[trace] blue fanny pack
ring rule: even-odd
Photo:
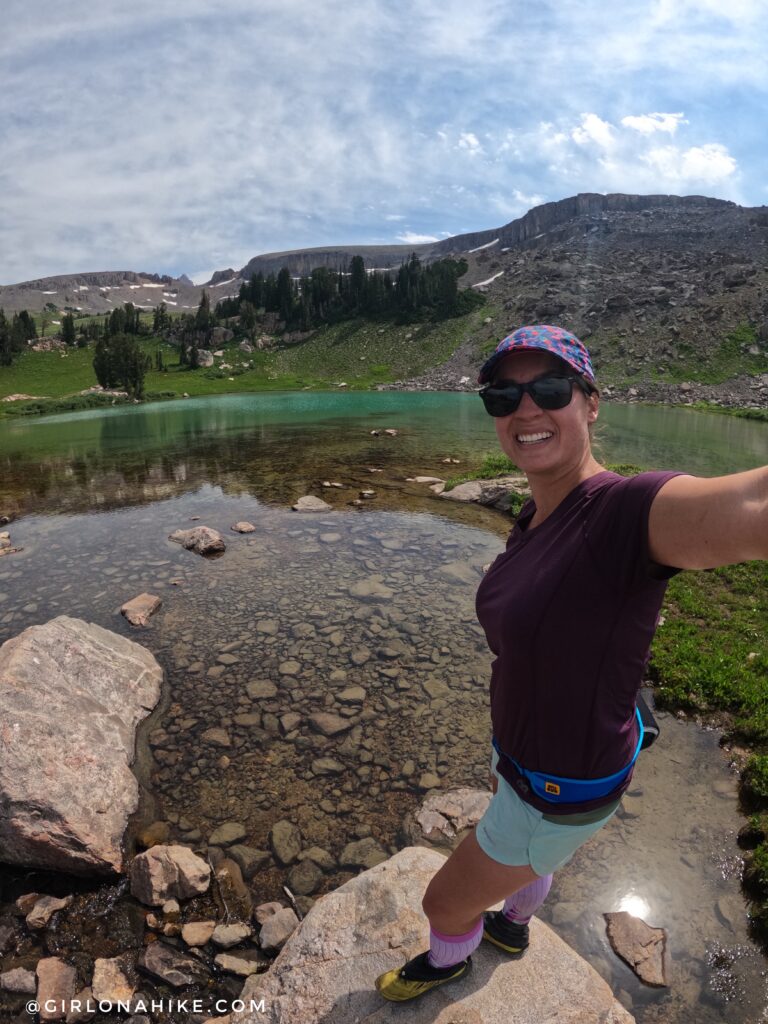
[[[551,803],[580,803],[590,801],[608,795],[625,781],[636,761],[643,744],[645,730],[640,710],[636,706],[636,714],[639,731],[638,742],[631,761],[621,770],[609,776],[596,779],[582,780],[556,776],[541,772],[530,771],[524,768],[513,758],[502,751],[494,736],[492,743],[500,758],[506,758],[527,781],[535,795]]]

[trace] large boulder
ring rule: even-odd
[[[373,988],[376,976],[402,964],[428,946],[428,925],[419,905],[428,882],[445,860],[437,852],[421,848],[407,848],[317,901],[286,943],[268,973],[247,980],[241,995],[247,1010],[231,1014],[231,1024],[265,1024],[281,1022],[352,1024],[364,1020],[381,1024],[403,1024],[403,1007],[385,1001]],[[475,1024],[564,1024],[632,1024],[634,1018],[619,1004],[601,976],[544,924],[534,918],[531,924],[531,946],[522,961],[507,960],[497,949],[482,945],[473,956],[473,970],[466,978],[409,1005],[406,1015],[409,1024],[447,1024],[460,1021]]]
[[[160,695],[163,671],[151,653],[138,644],[94,624],[62,615],[43,625],[32,626],[0,646],[0,739],[0,806],[6,809],[0,817],[0,861],[82,874],[105,873],[123,870],[122,840],[128,820],[138,805],[138,783],[130,768],[134,758],[136,726],[156,704]]]
[[[459,484],[450,490],[443,491],[440,496],[446,500],[476,503],[488,507],[492,507],[502,511],[508,511],[520,497],[530,497],[530,491],[527,480],[524,476],[506,476],[490,479],[474,480]]]

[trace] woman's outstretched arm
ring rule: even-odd
[[[687,476],[671,478],[658,492],[651,507],[649,519],[649,554],[655,562],[684,569],[706,569],[745,561],[768,558],[768,465],[761,468],[710,479]]]

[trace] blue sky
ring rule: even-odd
[[[256,253],[324,244],[414,242],[502,225],[538,204],[586,191],[711,195],[752,206],[767,203],[765,120],[768,95],[768,31],[763,0],[528,0],[204,0],[159,5],[156,1],[5,0],[0,60],[0,284],[75,271],[126,269],[189,275],[198,281],[227,266],[240,267]]]

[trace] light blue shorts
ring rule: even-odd
[[[553,872],[568,862],[576,850],[609,821],[618,808],[618,802],[607,806],[605,816],[587,824],[560,824],[523,801],[508,782],[496,770],[499,755],[493,750],[491,769],[498,781],[497,791],[476,827],[475,833],[479,846],[491,859],[509,866],[530,865],[537,875],[543,876]]]

